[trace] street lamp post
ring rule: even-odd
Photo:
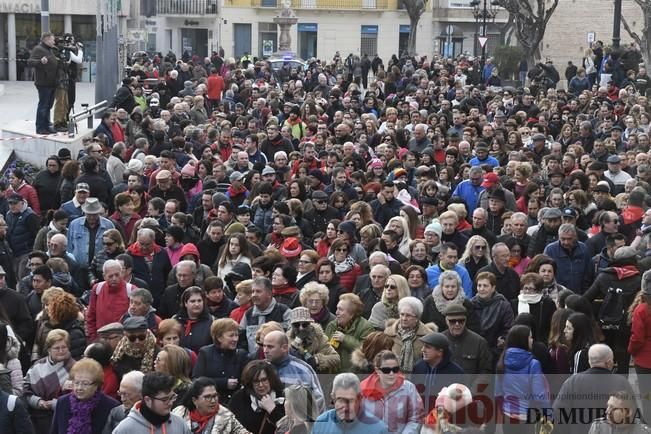
[[[622,0],[614,0],[614,15],[613,28],[612,45],[614,49],[620,46],[620,34],[621,14]]]
[[[499,0],[491,0],[490,2],[487,0],[472,0],[469,5],[473,8],[473,15],[475,19],[477,28],[479,26],[479,22],[481,19],[482,23],[479,34],[474,44],[480,43],[481,49],[481,73],[483,73],[483,68],[485,63],[486,53],[486,46],[487,42],[485,39],[481,45],[479,37],[487,38],[487,21],[494,22],[494,21],[498,12],[497,6],[499,5]],[[479,5],[483,3],[482,8]],[[476,50],[476,44],[475,46],[475,52]]]

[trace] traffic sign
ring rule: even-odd
[[[484,47],[489,39],[486,37],[478,37],[478,40],[481,48],[485,48]]]

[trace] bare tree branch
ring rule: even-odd
[[[635,32],[632,29],[625,18],[622,14],[621,18],[621,22],[629,36],[634,40],[635,40],[638,45],[642,46],[642,40],[640,36]]]

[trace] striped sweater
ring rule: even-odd
[[[25,376],[24,390],[23,395],[31,408],[37,409],[39,400],[49,400],[56,399],[59,395],[63,385],[68,378],[71,369],[75,362],[71,357],[65,361],[54,363],[48,355],[34,363]]]

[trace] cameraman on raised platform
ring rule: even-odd
[[[27,64],[35,69],[35,86],[37,87],[39,98],[36,115],[36,134],[51,134],[56,132],[50,121],[50,111],[54,102],[55,92],[57,85],[57,73],[59,62],[54,48],[55,44],[55,38],[53,34],[48,31],[42,34],[40,43],[34,47]]]

